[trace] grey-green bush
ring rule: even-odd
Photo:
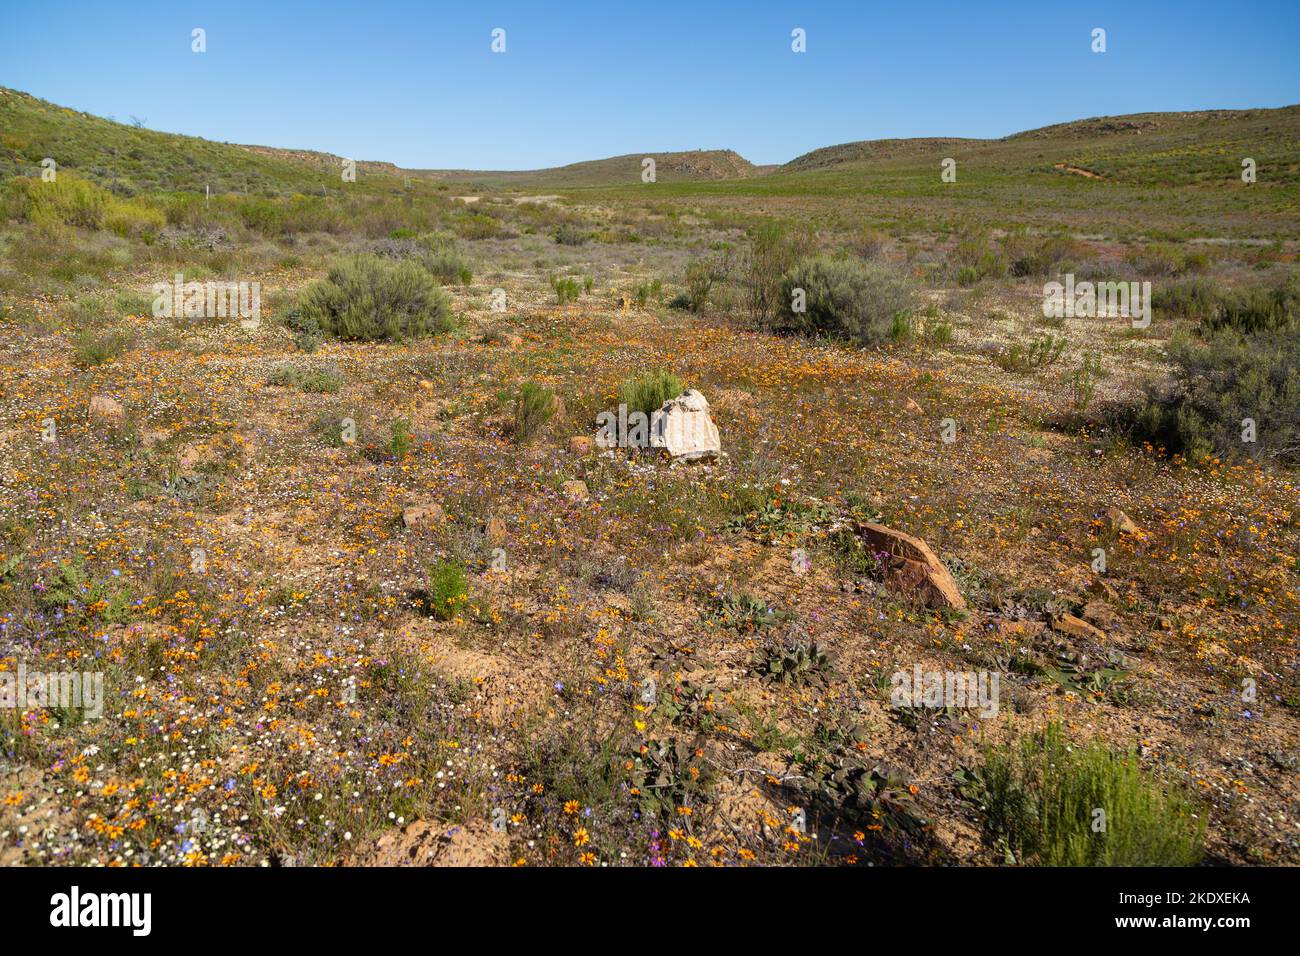
[[[878,344],[889,339],[895,327],[895,317],[910,312],[914,301],[913,290],[906,280],[885,265],[857,260],[839,260],[820,257],[800,262],[783,277],[780,310],[773,324],[774,330],[802,334],[822,334],[845,337],[861,344]],[[803,289],[805,311],[799,312],[794,309],[795,289]]]
[[[1228,327],[1199,342],[1186,335],[1174,337],[1167,351],[1175,373],[1171,385],[1151,387],[1135,418],[1137,434],[1156,445],[1196,460],[1211,454],[1229,458],[1254,457],[1288,465],[1300,464],[1300,331],[1282,328],[1248,336]],[[1254,442],[1244,441],[1248,418],[1254,425]]]
[[[408,261],[391,262],[375,256],[363,255],[345,260],[333,266],[325,278],[305,290],[298,309],[304,321],[315,321],[325,334],[347,341],[397,341],[448,331],[453,327],[449,301],[432,275],[419,265]]]

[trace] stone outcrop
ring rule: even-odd
[[[892,590],[908,598],[933,608],[966,609],[966,603],[948,569],[943,565],[924,541],[914,536],[872,522],[861,522],[856,525],[856,532],[873,555],[877,556],[884,565],[886,585]]]

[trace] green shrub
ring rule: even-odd
[[[473,278],[473,271],[468,261],[452,246],[439,246],[424,253],[419,259],[421,265],[444,284],[458,283],[462,285],[469,285]]]
[[[1014,343],[995,357],[995,362],[1005,371],[1021,373],[1039,370],[1054,364],[1062,356],[1068,340],[1063,336],[1057,337],[1049,333],[1030,340],[1028,344]]]
[[[797,260],[798,248],[783,225],[769,221],[751,230],[749,245],[743,266],[743,273],[747,294],[748,311],[755,322],[767,325],[774,320],[782,305],[782,276],[794,266]]]
[[[880,258],[884,251],[888,242],[887,234],[879,230],[869,227],[865,227],[852,238],[850,246],[853,253],[863,259],[872,260]]]
[[[1079,242],[1068,236],[1034,237],[1016,236],[1003,241],[1010,263],[1006,270],[1014,277],[1045,277],[1068,271],[1067,265],[1077,259],[1083,250]]]
[[[651,299],[662,302],[663,290],[662,280],[656,279],[639,282],[634,291],[633,298],[638,308],[645,308]]]
[[[468,583],[465,568],[459,561],[444,560],[432,565],[428,569],[425,597],[429,611],[433,616],[441,620],[450,620],[456,616],[457,607],[464,604],[468,595]]]
[[[554,393],[530,381],[522,386],[516,397],[514,415],[514,434],[516,441],[523,443],[529,441],[551,418],[554,412]]]
[[[1175,336],[1167,349],[1174,371],[1172,384],[1151,386],[1134,417],[1135,433],[1152,443],[1195,460],[1212,454],[1228,458],[1259,457],[1287,465],[1300,465],[1300,333],[1294,330],[1273,330],[1249,336],[1228,327],[1199,342],[1186,335]],[[1247,418],[1255,423],[1255,442],[1243,441]]]
[[[1222,289],[1215,283],[1202,278],[1198,278],[1172,283],[1161,283],[1152,290],[1152,309],[1163,316],[1167,315],[1199,320],[1212,318],[1222,302]]]
[[[1079,366],[1070,376],[1070,383],[1072,394],[1072,404],[1075,411],[1082,413],[1086,411],[1095,396],[1097,381],[1102,372],[1100,358],[1095,351],[1087,351]]]
[[[862,344],[874,345],[884,341],[895,332],[895,319],[910,312],[913,302],[913,291],[903,278],[884,265],[853,260],[817,258],[800,263],[782,278],[781,309],[774,325],[778,331],[841,336]],[[803,289],[806,312],[796,312],[792,309],[794,289]]]
[[[578,299],[582,288],[579,279],[571,277],[552,276],[550,282],[552,287],[556,294],[558,304],[564,304]]]
[[[959,284],[970,285],[986,277],[1001,277],[1007,274],[1008,268],[1004,250],[992,244],[989,239],[981,235],[965,236],[958,241],[951,255],[952,260],[958,267],[957,273]],[[962,281],[963,276],[967,277],[968,281]]]
[[[99,332],[88,329],[82,329],[75,334],[73,342],[75,361],[80,367],[91,367],[103,365],[116,359],[132,344],[133,340],[129,334],[119,331]]]
[[[307,393],[328,394],[337,393],[342,386],[343,378],[338,372],[329,369],[307,368],[287,362],[275,368],[268,377],[268,384],[283,387],[295,387]]]
[[[413,441],[409,420],[403,417],[397,417],[390,422],[390,433],[389,450],[398,461],[403,460],[409,452]]]
[[[561,223],[554,234],[554,240],[558,245],[579,246],[585,244],[589,239],[589,234],[572,223]]]
[[[60,172],[52,182],[25,177],[16,177],[7,184],[5,190],[5,211],[8,218],[24,219],[38,225],[50,226],[59,224],[94,229],[100,228],[113,199],[110,192],[92,183],[65,172]]]
[[[648,415],[660,408],[665,401],[676,397],[684,391],[683,383],[674,375],[668,371],[660,370],[625,380],[620,387],[620,401],[627,406],[628,413],[636,411],[642,412]]]
[[[348,341],[397,341],[447,331],[453,326],[448,299],[428,272],[411,262],[390,262],[374,256],[357,256],[332,266],[326,279],[314,284],[304,292],[299,304],[300,320],[315,323],[326,334]]]
[[[451,225],[456,234],[462,238],[469,240],[478,240],[496,237],[501,231],[501,224],[499,220],[491,216],[480,214],[468,214],[452,220]]]
[[[125,201],[113,200],[108,206],[103,222],[105,227],[119,236],[140,239],[150,245],[166,225],[166,218],[161,210],[142,201],[135,200]]]
[[[707,303],[710,292],[718,276],[717,269],[714,263],[704,260],[696,260],[688,263],[685,272],[685,293],[688,309],[693,312],[700,312]]]
[[[301,308],[295,307],[288,309],[282,321],[294,334],[294,343],[301,350],[308,353],[313,353],[324,339],[324,332],[316,318],[308,318],[303,316]]]
[[[1070,747],[1055,724],[1042,733],[987,751],[978,775],[979,798],[984,810],[984,835],[989,844],[1024,863],[1046,866],[1188,866],[1200,860],[1205,826],[1190,803],[1177,793],[1165,795],[1141,768],[1134,753],[1114,753],[1097,741]]]
[[[1270,285],[1252,285],[1236,288],[1226,288],[1204,278],[1195,278],[1161,286],[1153,291],[1152,300],[1153,309],[1176,316],[1197,320],[1203,332],[1212,332],[1225,328],[1231,328],[1247,334],[1276,329],[1293,328],[1300,324],[1300,276],[1293,274],[1286,279]]]
[[[1271,286],[1250,286],[1221,293],[1219,304],[1212,314],[1201,318],[1202,331],[1212,332],[1222,329],[1233,329],[1247,334],[1288,328],[1293,329],[1300,325],[1300,274],[1293,273],[1287,280]]]

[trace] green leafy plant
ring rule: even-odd
[[[1048,866],[1184,866],[1196,864],[1201,856],[1205,822],[1192,803],[1174,789],[1166,793],[1143,771],[1135,754],[1113,752],[1097,741],[1072,746],[1064,739],[1059,725],[1051,724],[1042,732],[986,751],[982,767],[958,781],[984,811],[984,838],[1010,861]]]
[[[714,284],[718,277],[718,269],[716,264],[710,261],[698,259],[688,263],[685,272],[685,294],[686,304],[690,311],[699,312],[705,307]]]
[[[684,390],[683,384],[675,375],[665,370],[659,370],[626,379],[620,386],[620,402],[626,405],[629,413],[638,411],[648,415],[660,409],[664,402],[681,394]]]
[[[1086,411],[1095,396],[1097,381],[1101,373],[1101,363],[1099,355],[1094,351],[1087,351],[1080,364],[1070,376],[1070,384],[1072,395],[1072,404],[1076,412],[1082,413]]]
[[[429,614],[441,620],[449,620],[456,616],[457,609],[468,601],[468,581],[464,565],[457,561],[445,560],[429,566],[423,599]]]
[[[833,670],[831,660],[827,654],[821,650],[816,642],[796,641],[771,645],[763,651],[758,660],[758,671],[762,676],[781,683],[799,686],[811,683],[824,683]]]
[[[663,287],[662,280],[656,279],[639,282],[633,291],[633,300],[639,308],[645,308],[651,300],[662,301],[663,293]]]
[[[572,277],[551,276],[550,283],[556,295],[558,304],[561,305],[578,300],[582,288],[579,279]]]
[[[413,441],[409,420],[403,417],[396,417],[390,424],[390,433],[389,450],[399,461],[405,458],[409,452]]]
[[[133,342],[133,338],[127,333],[118,331],[99,332],[84,328],[76,333],[73,340],[73,348],[76,363],[82,367],[93,367],[106,364],[118,358]]]
[[[529,441],[548,423],[554,413],[555,397],[554,392],[530,381],[523,384],[516,396],[514,412],[514,436],[516,441],[522,443]]]
[[[722,626],[744,631],[753,631],[760,627],[778,624],[788,620],[792,617],[791,613],[771,607],[764,601],[748,595],[732,596],[728,595],[715,598],[711,619]]]

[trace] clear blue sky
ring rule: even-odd
[[[531,169],[623,153],[731,147],[756,163],[783,162],[811,148],[862,139],[932,135],[993,136],[1087,116],[1148,111],[1279,106],[1300,102],[1300,0],[1117,2],[890,0],[788,3],[736,0],[485,3],[430,0],[153,2],[0,0],[0,84],[93,114],[144,118],[150,128],[227,141],[319,150],[417,168]],[[807,30],[807,53],[791,53],[790,32],[797,26]],[[207,30],[207,53],[191,53],[192,28]],[[1107,29],[1107,53],[1090,50],[1092,28]],[[489,51],[494,27],[506,29],[506,53]]]

